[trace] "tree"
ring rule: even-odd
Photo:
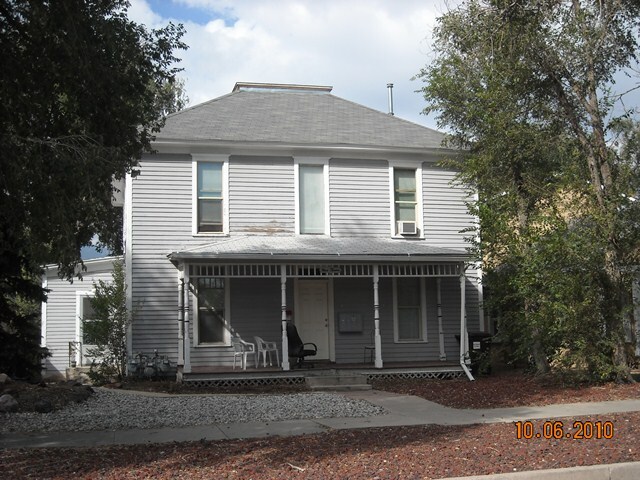
[[[540,374],[549,370],[549,360],[564,350],[574,334],[583,344],[593,339],[594,330],[607,343],[597,342],[609,364],[597,366],[595,376],[610,374],[627,379],[622,323],[628,285],[624,272],[630,251],[620,243],[622,236],[637,240],[638,236],[620,216],[622,201],[638,189],[637,177],[622,174],[620,157],[606,140],[614,122],[610,115],[614,98],[610,89],[614,76],[637,58],[640,5],[622,0],[490,1],[470,0],[440,18],[435,34],[436,60],[420,72],[428,111],[438,111],[440,125],[452,131],[451,143],[466,150],[459,178],[480,193],[480,200],[470,207],[479,216],[482,240],[477,251],[489,273],[510,272],[498,282],[511,297],[509,328],[520,335],[518,346],[528,349]],[[585,299],[593,301],[585,308]]]
[[[93,310],[93,314],[90,320],[82,319],[84,335],[89,338],[94,346],[88,350],[88,355],[97,359],[96,364],[92,366],[89,374],[94,383],[101,384],[113,379],[120,380],[125,376],[127,365],[127,330],[133,318],[133,313],[127,310],[126,299],[126,284],[124,268],[122,261],[117,261],[113,263],[112,282],[107,282],[100,280],[94,284],[94,296],[90,299]]]
[[[57,263],[62,276],[71,279],[77,272],[81,247],[89,244],[95,235],[116,254],[121,250],[121,213],[111,205],[113,180],[135,172],[136,163],[142,152],[149,149],[153,133],[161,127],[170,101],[166,87],[174,83],[177,72],[175,50],[187,48],[180,40],[184,32],[182,26],[169,25],[157,30],[150,30],[129,20],[126,15],[128,2],[121,0],[33,2],[26,0],[0,0],[0,61],[3,67],[0,77],[0,146],[2,153],[0,170],[0,330],[14,332],[28,326],[16,308],[16,298],[25,298],[40,302],[43,292],[39,286],[34,288],[32,278],[37,277],[44,263]],[[23,360],[18,356],[11,360],[15,365]]]
[[[49,355],[48,350],[41,346],[40,307],[44,297],[39,279],[23,277],[17,285],[0,284],[2,290],[0,294],[4,300],[0,304],[0,318],[5,319],[0,325],[0,372],[5,373],[14,378],[26,379],[39,382],[41,378],[41,360]],[[13,290],[17,287],[22,293],[17,296]]]

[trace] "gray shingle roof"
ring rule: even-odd
[[[469,258],[465,251],[431,246],[422,241],[385,238],[376,238],[348,237],[334,238],[308,235],[291,237],[261,236],[228,237],[168,255],[172,260],[187,259],[238,259],[265,260],[273,259],[302,260],[361,261],[374,260],[410,262],[415,261],[461,261]]]
[[[265,89],[241,90],[195,106],[169,116],[164,127],[156,136],[157,141],[175,141],[246,142],[322,146],[353,146],[379,148],[404,148],[433,149],[441,147],[445,135],[439,132],[335,96],[329,93],[309,90]]]

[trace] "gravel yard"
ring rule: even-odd
[[[95,393],[85,403],[73,403],[60,410],[49,413],[24,413],[0,414],[0,434],[14,431],[31,432],[146,429],[151,428],[196,426],[223,423],[340,417],[359,417],[383,414],[384,410],[367,402],[348,399],[340,395],[325,393],[309,393],[249,395],[190,395],[152,396],[97,388]]]

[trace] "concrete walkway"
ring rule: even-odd
[[[86,447],[125,444],[137,444],[211,440],[242,439],[322,433],[330,430],[422,425],[464,425],[482,423],[496,423],[538,419],[570,417],[640,411],[640,400],[626,400],[603,402],[563,404],[535,407],[522,407],[472,410],[450,408],[417,397],[374,390],[344,393],[349,398],[365,400],[386,409],[388,414],[357,418],[332,418],[224,424],[190,427],[135,430],[43,433],[13,433],[0,435],[0,448],[73,447]],[[640,463],[634,463],[612,470],[607,466],[587,471],[573,469],[562,469],[562,476],[541,477],[543,471],[522,472],[505,476],[471,477],[465,478],[512,478],[520,480],[537,478],[566,478],[602,480],[640,478]],[[575,476],[564,476],[572,470],[576,470]],[[617,476],[611,474],[615,470]]]

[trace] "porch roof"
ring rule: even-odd
[[[283,261],[398,262],[406,263],[419,262],[456,262],[469,261],[470,255],[462,249],[452,249],[428,245],[424,240],[417,240],[365,237],[345,237],[335,238],[324,236],[308,235],[287,237],[273,236],[253,236],[229,237],[169,254],[171,262],[192,261],[232,260],[239,261]]]

